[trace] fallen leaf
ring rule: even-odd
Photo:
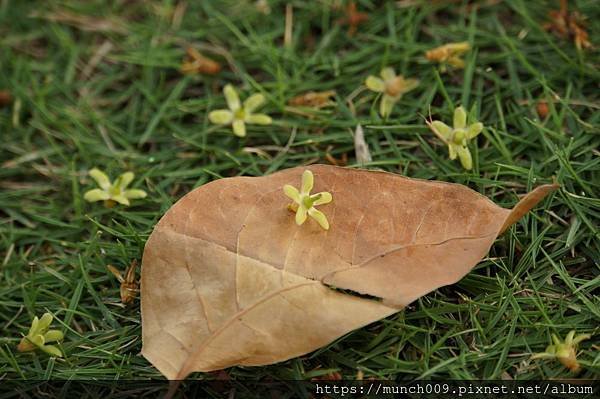
[[[549,112],[549,108],[548,104],[545,100],[541,100],[537,102],[536,106],[536,110],[538,115],[541,119],[545,119],[547,116]]]
[[[345,17],[339,20],[339,23],[343,24],[348,25],[348,36],[352,36],[357,32],[358,26],[364,22],[369,18],[368,14],[362,12],[358,12],[355,1],[350,1],[347,6],[345,12],[346,13]]]
[[[544,29],[552,31],[557,35],[564,38],[572,37],[575,45],[579,50],[584,49],[591,48],[592,45],[589,39],[589,35],[585,28],[584,21],[584,17],[579,13],[575,11],[570,13],[568,11],[568,0],[560,0],[560,10],[553,10],[549,12],[550,21],[544,25]]]
[[[198,51],[192,47],[188,47],[186,50],[186,55],[182,63],[180,70],[183,74],[203,74],[214,75],[220,72],[221,68],[221,64],[203,55]]]
[[[395,313],[418,298],[442,286],[455,283],[470,271],[488,252],[496,237],[556,188],[557,184],[540,186],[525,196],[512,210],[501,208],[484,196],[462,185],[406,178],[395,174],[322,165],[288,169],[263,177],[237,177],[221,179],[199,187],[174,204],[156,226],[145,247],[142,266],[141,297],[143,343],[142,354],[169,379],[183,379],[192,372],[218,370],[237,365],[252,366],[271,364],[302,355],[328,344],[349,332]],[[306,168],[314,173],[314,192],[330,191],[334,201],[319,207],[331,223],[327,232],[311,219],[299,227],[287,209],[289,202],[282,189],[285,184],[298,185]]]
[[[136,280],[136,274],[137,260],[134,259],[131,263],[124,276],[120,272],[117,268],[111,265],[107,265],[107,267],[112,274],[116,277],[120,284],[120,293],[121,301],[124,305],[130,303],[136,298],[136,294],[139,290],[138,288],[139,284]]]
[[[336,95],[336,93],[334,90],[330,90],[326,91],[316,92],[314,91],[310,91],[300,95],[296,96],[289,100],[288,104],[294,106],[303,106],[317,108],[322,108],[328,106],[335,105],[335,103],[330,99]]]
[[[470,43],[466,42],[449,43],[424,52],[427,60],[441,63],[445,68],[445,63],[456,68],[464,68],[466,62],[460,57],[470,50]]]
[[[6,106],[10,104],[12,100],[12,96],[9,90],[0,90],[0,107],[2,107]]]
[[[332,147],[334,146],[328,146],[327,151],[324,156],[327,161],[332,165],[339,166],[346,166],[348,162],[348,157],[347,153],[342,153],[342,157],[338,159],[333,156],[329,151],[334,148]]]

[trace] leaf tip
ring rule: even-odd
[[[545,184],[537,187],[533,190],[525,195],[512,209],[508,215],[500,231],[500,235],[515,223],[528,212],[532,209],[549,194],[557,190],[561,186],[556,181],[550,184]]]

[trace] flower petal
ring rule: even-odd
[[[246,135],[246,130],[244,121],[240,119],[235,119],[237,120],[234,120],[232,125],[233,127],[233,131],[236,136],[243,137]]]
[[[396,97],[392,97],[386,94],[384,94],[381,99],[380,106],[380,115],[384,118],[386,118],[391,114],[393,107],[400,97],[400,96]]]
[[[301,206],[299,206],[297,211],[296,212],[295,221],[297,225],[301,225],[306,221],[307,217],[307,211],[305,207]]]
[[[449,156],[450,160],[455,160],[457,157],[456,145],[452,143],[451,142],[448,146]]]
[[[581,334],[579,335],[573,339],[572,344],[573,345],[577,345],[581,342],[585,340],[587,340],[591,338],[591,335],[589,334]]]
[[[576,331],[574,330],[570,330],[566,336],[564,342],[564,343],[568,345],[572,345],[573,339],[575,335]]]
[[[94,189],[87,191],[84,195],[84,200],[88,201],[89,202],[94,202],[102,200],[106,200],[110,198],[110,197],[109,193],[100,189]]]
[[[461,69],[465,67],[465,63],[463,59],[462,59],[458,56],[452,56],[448,58],[447,63],[452,66],[456,68]]]
[[[236,111],[241,108],[240,107],[240,100],[236,90],[235,89],[232,85],[228,84],[224,87],[224,88],[223,92],[226,99],[227,104],[231,111]]]
[[[472,139],[476,137],[483,129],[483,125],[481,122],[477,122],[470,125],[467,129],[467,139]]]
[[[45,342],[52,342],[61,340],[65,337],[64,336],[62,332],[58,330],[51,330],[47,332],[44,335]]]
[[[245,122],[252,124],[266,125],[270,125],[272,122],[272,118],[269,116],[265,114],[250,114],[245,117]]]
[[[265,98],[262,94],[258,93],[254,94],[247,98],[244,102],[244,110],[249,113],[250,113],[261,106],[265,101]]]
[[[31,327],[30,327],[28,335],[33,335],[39,333],[37,332],[39,324],[39,320],[37,316],[36,315],[32,321]]]
[[[120,190],[124,190],[133,180],[135,176],[133,172],[126,172],[122,174],[115,180],[114,185],[116,187]]]
[[[450,140],[452,136],[452,128],[440,121],[432,121],[429,125],[430,129],[441,139],[446,142],[450,141]]]
[[[556,334],[552,334],[552,340],[556,346],[561,345],[562,343],[560,339]],[[549,345],[546,351],[546,352],[550,352],[555,351],[555,349],[553,345]],[[548,348],[553,348],[550,350],[548,350]]]
[[[285,184],[283,188],[285,195],[297,203],[300,204],[300,195],[297,189],[289,184]]]
[[[466,125],[466,121],[467,115],[465,110],[463,106],[459,106],[461,107],[456,108],[454,112],[453,125],[454,128],[457,129],[464,128]]]
[[[215,124],[226,125],[231,123],[233,119],[233,114],[231,111],[227,110],[214,110],[216,111],[211,111],[208,116],[209,119],[211,123]]]
[[[309,215],[318,222],[321,227],[326,230],[330,229],[329,228],[329,224],[325,214],[318,210],[314,208],[312,208],[308,210]]]
[[[365,85],[371,90],[377,92],[383,92],[385,89],[385,84],[383,80],[377,77],[373,76],[368,76],[365,82]]]
[[[461,54],[466,52],[470,50],[470,45],[468,41],[465,41],[461,42],[457,42],[449,43],[446,45],[448,49],[452,52],[456,54]]]
[[[462,146],[458,146],[457,149],[458,156],[460,160],[463,167],[467,170],[471,170],[472,168],[472,159],[471,154],[468,148]]]
[[[38,347],[44,345],[45,341],[43,335],[39,334],[37,334],[35,335],[26,337],[29,342],[34,345]]]
[[[313,173],[309,170],[305,170],[302,175],[302,181],[301,188],[300,192],[303,194],[309,194],[312,189],[314,185],[314,178]]]
[[[412,90],[418,86],[420,82],[418,79],[409,78],[404,80],[404,84],[401,90],[401,93],[405,93]]]
[[[394,79],[396,76],[396,74],[393,68],[389,67],[385,67],[387,68],[383,68],[380,74],[384,81],[386,81]]]
[[[144,198],[148,195],[147,194],[144,190],[138,189],[131,189],[124,191],[123,195],[127,198],[130,199],[139,199]]]
[[[97,183],[102,189],[108,189],[111,185],[110,181],[107,175],[103,172],[96,168],[92,168],[88,173]]]
[[[123,195],[121,194],[122,195],[111,196],[111,198],[110,199],[123,205],[129,206],[130,204],[129,200]]]
[[[47,331],[49,327],[52,322],[53,318],[52,314],[48,313],[44,313],[40,320],[39,319],[39,323],[37,327],[37,332],[41,334],[43,334]]]
[[[52,356],[58,357],[62,357],[62,353],[61,352],[56,346],[52,345],[44,345],[40,347],[40,349]]]
[[[328,192],[321,192],[317,194],[316,194],[310,197],[319,196],[321,197],[315,201],[314,200],[313,206],[315,206],[330,203],[332,200],[332,194]]]

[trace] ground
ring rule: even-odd
[[[0,373],[2,377],[36,379],[131,379],[161,376],[142,356],[139,300],[126,307],[119,302],[119,283],[106,268],[109,263],[122,270],[134,259],[140,260],[146,239],[167,209],[192,188],[221,177],[265,175],[284,168],[314,163],[345,163],[357,167],[352,132],[361,123],[373,160],[365,165],[412,177],[462,183],[509,208],[531,187],[556,180],[562,187],[496,241],[488,256],[462,281],[422,297],[404,311],[352,333],[311,354],[267,367],[229,369],[229,377],[306,379],[338,372],[343,378],[428,379],[543,379],[574,376],[556,360],[531,360],[531,354],[544,351],[553,333],[563,337],[571,330],[595,335],[579,347],[580,378],[600,377],[600,234],[598,230],[600,198],[599,61],[596,48],[578,50],[572,40],[543,29],[556,2],[515,0],[478,2],[440,1],[356,2],[357,10],[368,15],[351,35],[339,1],[289,2],[293,13],[290,35],[284,44],[286,2],[270,2],[270,13],[254,1],[20,1],[0,0],[0,90],[9,90],[13,100],[0,109],[0,327]],[[466,172],[458,161],[449,160],[447,149],[426,125],[427,117],[451,122],[453,108],[461,104],[487,128],[471,145],[474,169]],[[273,117],[273,125],[248,125],[246,138],[234,137],[230,128],[211,125],[207,113],[226,106],[221,90],[227,82],[237,87],[243,98],[259,91],[268,99],[261,111]],[[147,191],[149,197],[111,208],[83,201],[83,193],[96,186],[86,173],[97,166],[113,177],[129,169],[137,174],[132,186]],[[364,87],[365,78],[390,65],[406,77],[419,79],[421,85],[401,98],[386,121],[378,115],[378,96]],[[54,326],[64,332],[64,359],[51,358],[43,353],[19,353],[15,348],[35,315],[54,313]],[[447,42],[471,42],[465,68],[444,71],[424,58],[424,52]],[[223,65],[217,75],[182,75],[178,69],[189,45]],[[333,106],[300,112],[287,104],[291,98],[311,90],[336,90]],[[600,7],[591,0],[568,3],[586,19],[592,45],[599,45]],[[194,374],[192,378],[214,378],[214,374]]]

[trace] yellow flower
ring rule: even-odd
[[[106,207],[111,207],[118,203],[126,206],[130,205],[129,199],[137,199],[144,198],[148,195],[145,191],[138,189],[125,189],[132,181],[135,175],[131,172],[122,173],[112,184],[105,173],[96,168],[89,171],[89,175],[95,180],[101,189],[94,189],[87,191],[84,195],[84,200],[91,202],[103,200]]]
[[[234,134],[243,138],[246,134],[245,123],[253,124],[269,125],[273,122],[269,115],[253,112],[257,109],[264,103],[265,99],[262,94],[254,94],[248,98],[241,104],[239,97],[234,87],[228,84],[224,88],[223,92],[226,99],[229,110],[223,109],[210,112],[208,116],[209,120],[214,124],[227,125],[232,124]]]
[[[330,203],[332,200],[332,195],[328,192],[321,192],[316,194],[310,195],[312,189],[314,184],[314,176],[310,170],[304,170],[302,177],[301,191],[292,186],[287,184],[283,188],[284,194],[295,202],[290,205],[290,209],[296,213],[295,221],[297,225],[301,225],[307,220],[307,215],[316,220],[323,229],[328,230],[329,224],[325,215],[320,211],[314,208],[315,206]]]
[[[365,85],[374,92],[383,93],[381,100],[379,113],[383,118],[387,118],[391,113],[393,107],[396,102],[399,101],[403,94],[413,89],[418,86],[420,80],[414,79],[406,79],[401,75],[396,75],[393,68],[388,67],[383,69],[380,73],[381,78],[374,76],[368,76],[365,82]]]
[[[425,57],[430,61],[438,62],[442,64],[442,71],[445,71],[446,63],[456,68],[464,68],[465,63],[461,56],[471,49],[468,42],[459,42],[457,43],[449,43],[425,52]]]
[[[477,136],[483,130],[483,124],[479,122],[474,123],[468,126],[466,124],[467,115],[462,105],[454,110],[453,128],[451,128],[441,121],[426,122],[431,130],[443,141],[448,145],[449,156],[452,161],[458,156],[463,167],[468,170],[472,170],[472,157],[467,145],[469,141]]]
[[[553,345],[549,345],[543,353],[539,353],[532,355],[531,359],[549,359],[547,358],[557,359],[566,367],[571,371],[576,372],[580,370],[580,366],[577,360],[577,345],[582,341],[591,338],[591,334],[582,334],[575,336],[575,330],[571,330],[567,335],[564,342],[561,341],[558,336],[552,334]]]
[[[63,332],[56,330],[49,330],[49,327],[52,322],[53,316],[49,313],[45,313],[39,320],[37,316],[33,319],[31,326],[27,335],[22,338],[17,348],[18,351],[23,352],[32,351],[36,349],[40,349],[45,352],[53,356],[62,357],[60,349],[53,345],[46,345],[46,343],[51,342],[58,341],[63,339]]]

